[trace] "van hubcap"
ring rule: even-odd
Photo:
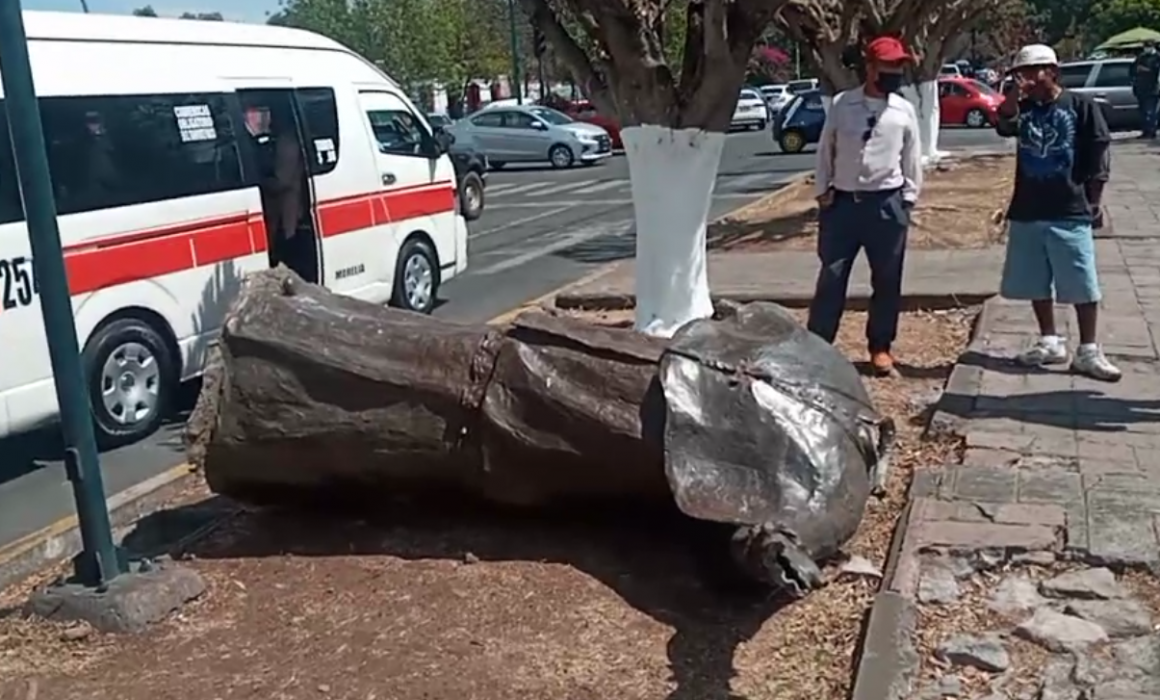
[[[130,342],[123,344],[114,349],[104,364],[101,375],[101,392],[104,406],[110,417],[121,424],[133,424],[149,419],[158,408],[160,375],[156,358],[145,345]]]
[[[433,271],[427,258],[423,255],[415,254],[408,259],[404,267],[404,290],[410,309],[425,309],[431,299],[433,283]]]

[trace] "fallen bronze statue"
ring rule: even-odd
[[[530,312],[503,326],[457,324],[337,296],[280,268],[247,277],[224,323],[218,357],[207,371],[203,392],[189,424],[189,450],[215,492],[244,501],[264,503],[342,493],[408,494],[457,490],[500,505],[541,506],[579,499],[666,500],[691,518],[735,526],[731,556],[747,577],[799,596],[821,584],[820,567],[855,533],[893,435],[893,424],[876,413],[854,367],[834,348],[806,331],[780,306],[760,303],[730,308],[718,318],[690,323],[669,341],[546,312]]]

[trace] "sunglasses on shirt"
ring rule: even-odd
[[[868,143],[872,136],[877,123],[877,118],[873,114],[867,118],[867,127],[862,136],[863,143]]]

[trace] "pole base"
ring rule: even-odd
[[[206,589],[204,581],[196,571],[170,563],[143,566],[115,578],[102,588],[89,587],[73,581],[58,582],[33,593],[25,607],[26,613],[54,621],[84,621],[100,632],[117,633],[133,633],[142,631],[150,625],[165,618],[188,602],[202,595]]]

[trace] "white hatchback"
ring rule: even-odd
[[[759,130],[764,130],[769,122],[770,118],[769,106],[764,98],[755,90],[746,88],[740,91],[734,114],[731,123],[732,128],[751,128],[755,127]]]

